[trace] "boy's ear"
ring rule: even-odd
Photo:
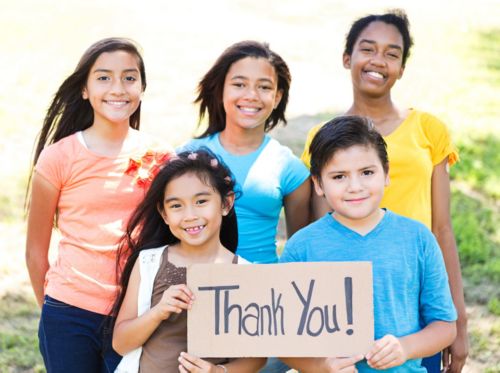
[[[315,191],[317,195],[321,197],[324,196],[324,193],[322,188],[321,179],[320,177],[312,176],[312,179]]]
[[[222,214],[223,216],[227,216],[231,210],[234,204],[235,199],[235,195],[232,191],[231,193],[227,195],[224,199],[222,209]]]
[[[350,69],[351,65],[351,56],[349,55],[350,54],[344,53],[342,58],[343,62],[343,64],[344,68],[349,69]]]

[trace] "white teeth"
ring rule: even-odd
[[[203,225],[199,225],[201,226],[189,227],[191,228],[185,228],[185,231],[191,233],[198,231],[203,229]]]
[[[105,102],[108,104],[114,106],[119,107],[123,106],[127,104],[127,101],[109,101],[109,100]]]
[[[369,75],[375,78],[379,79],[383,79],[384,77],[381,73],[372,71],[367,72],[367,75]]]
[[[241,107],[240,105],[239,109],[245,112],[247,112],[254,113],[259,111],[260,109],[252,107]]]

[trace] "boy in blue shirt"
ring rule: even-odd
[[[385,141],[367,118],[356,116],[342,116],[334,119],[322,127],[311,143],[311,172],[316,193],[325,198],[333,212],[297,232],[286,244],[279,262],[358,261],[371,261],[373,269],[373,281],[375,342],[363,361],[355,365],[360,372],[369,372],[375,369],[388,369],[392,372],[427,372],[420,364],[422,357],[433,355],[453,342],[456,334],[455,322],[457,315],[452,301],[442,255],[434,236],[423,224],[378,207],[388,180],[388,160]],[[286,358],[287,364],[304,371],[338,371],[325,363],[333,359],[301,358]]]

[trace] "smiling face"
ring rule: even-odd
[[[138,109],[143,91],[142,86],[140,72],[136,56],[125,51],[103,52],[97,59],[90,71],[84,88],[82,94],[83,99],[89,100],[94,112],[94,125],[107,124],[126,124],[128,127],[130,116]]]
[[[199,247],[203,245],[206,247],[215,247],[211,245],[220,245],[220,238],[219,234],[222,221],[222,216],[227,214],[231,206],[224,206],[220,194],[213,188],[203,182],[198,175],[191,173],[187,173],[172,180],[168,183],[165,189],[163,207],[160,212],[173,235],[178,238],[184,247]],[[231,204],[229,200],[226,204]]]
[[[281,99],[281,93],[277,88],[277,75],[272,65],[265,58],[260,58],[246,57],[233,63],[227,73],[225,79],[223,93],[223,104],[226,115],[226,128],[233,127],[245,131],[260,131],[264,132],[265,123]]]
[[[384,193],[384,187],[388,185],[389,180],[375,149],[371,146],[357,145],[336,151],[321,171],[320,179],[313,177],[316,193],[325,197],[328,204],[332,209],[336,219],[349,228],[356,228],[368,226],[379,216],[379,205]]]
[[[402,76],[404,69],[402,65],[403,43],[403,39],[399,31],[395,26],[380,21],[376,21],[369,24],[360,34],[354,45],[351,55],[344,54],[343,59],[344,67],[351,70],[351,75],[353,86],[355,93],[359,93],[374,97],[382,96],[390,93],[390,90],[397,80]]]

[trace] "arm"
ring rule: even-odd
[[[346,358],[279,358],[287,365],[303,373],[346,373],[357,372],[354,364],[363,359],[363,355],[358,355],[358,356]]]
[[[254,373],[259,371],[259,369],[263,367],[267,359],[265,358],[239,358],[223,365],[215,365],[202,359],[184,352],[182,352],[179,358],[179,371],[182,373],[192,372],[209,373],[223,373],[227,372],[232,373]]]
[[[456,331],[455,322],[434,321],[418,332],[403,337],[397,338],[392,335],[387,335],[376,341],[370,352],[366,356],[367,362],[370,367],[377,369],[387,369],[404,364],[407,360],[431,356],[447,346],[453,341],[456,335]]]
[[[456,244],[451,224],[450,211],[450,187],[449,174],[447,168],[448,156],[443,161],[435,166],[432,175],[432,230],[438,242],[442,252],[448,276],[450,288],[454,303],[458,314],[457,325],[457,337],[450,347],[444,353],[444,367],[448,366],[451,373],[457,373],[461,372],[468,354],[469,345],[467,333],[467,320],[459,258]],[[449,355],[451,355],[451,365],[449,361]]]
[[[54,218],[58,203],[60,194],[59,190],[44,178],[35,172],[33,176],[31,198],[28,219],[25,259],[34,293],[40,307],[43,305],[45,277],[49,267],[48,255],[53,226]]]
[[[189,290],[186,285],[177,285],[169,287],[163,294],[159,303],[138,317],[138,312],[137,308],[139,288],[140,283],[139,260],[137,260],[132,270],[125,296],[117,317],[113,333],[113,338],[112,343],[113,347],[119,354],[123,355],[143,345],[153,333],[162,321],[167,319],[173,313],[180,313],[184,309],[190,309],[192,302],[192,294]]]
[[[310,178],[308,178],[296,189],[291,193],[285,196],[284,201],[284,206],[287,231],[287,236],[290,237],[297,231],[305,226],[309,223],[309,202],[311,190]]]

